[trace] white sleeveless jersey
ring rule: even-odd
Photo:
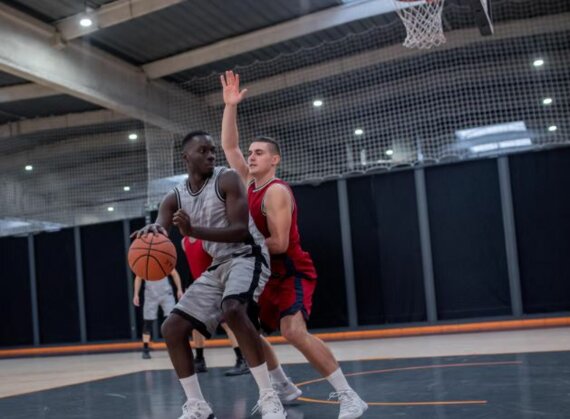
[[[220,228],[227,227],[229,223],[227,216],[225,200],[222,195],[218,187],[219,180],[219,176],[227,170],[233,170],[223,167],[215,167],[213,175],[205,181],[201,189],[192,193],[186,179],[174,188],[178,202],[178,207],[182,209],[189,215],[192,226],[215,228]],[[230,257],[235,254],[240,254],[253,251],[252,245],[256,245],[264,247],[264,238],[255,226],[254,222],[248,210],[250,238],[247,243],[234,243],[214,242],[203,240],[203,245],[204,249],[213,259],[213,265]]]

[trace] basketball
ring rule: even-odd
[[[128,256],[128,262],[131,269],[136,275],[146,280],[159,280],[169,275],[176,265],[177,257],[177,253],[174,245],[169,238],[161,234],[156,234],[150,233],[145,237],[142,236],[134,240],[129,249]]]

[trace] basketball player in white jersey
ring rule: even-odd
[[[202,131],[194,131],[185,137],[182,144],[182,155],[189,177],[163,198],[156,223],[148,225],[137,233],[139,237],[152,232],[166,235],[172,224],[177,226],[182,235],[203,239],[203,247],[213,259],[212,264],[202,276],[191,285],[163,324],[161,329],[167,345],[169,355],[187,397],[180,419],[201,418],[214,419],[213,411],[203,397],[194,368],[192,351],[188,341],[193,329],[198,329],[205,337],[210,337],[220,321],[222,314],[230,327],[234,332],[259,389],[260,397],[254,411],[259,411],[264,419],[284,419],[286,415],[278,395],[272,387],[259,334],[247,312],[248,306],[257,302],[270,273],[268,262],[269,256],[263,237],[256,228],[249,214],[245,188],[236,172],[222,167],[215,167],[215,147],[211,135]]]
[[[176,302],[174,298],[172,287],[167,277],[156,281],[146,281],[144,289],[143,318],[143,330],[142,334],[143,346],[142,359],[151,359],[149,345],[152,335],[153,324],[158,318],[158,306],[162,308],[164,316],[168,316],[174,307]],[[136,307],[140,307],[140,300],[139,295],[143,279],[137,275],[134,282],[134,292],[133,303]],[[177,292],[177,299],[181,298],[183,294],[180,276],[174,268],[170,274],[172,278]]]

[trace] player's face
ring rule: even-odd
[[[271,145],[264,142],[254,142],[249,146],[248,165],[250,174],[254,176],[263,176],[276,167],[279,162],[279,156],[271,152]]]
[[[186,163],[188,170],[203,175],[209,175],[213,173],[215,164],[215,156],[216,148],[211,137],[207,136],[201,137],[195,139],[186,145],[182,154],[183,159]]]

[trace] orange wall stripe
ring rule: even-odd
[[[553,327],[570,327],[570,317],[496,321],[474,323],[408,327],[340,332],[316,333],[315,336],[327,341],[333,341],[356,340],[443,334],[498,331]],[[14,349],[0,349],[0,357],[56,355],[62,355],[95,352],[107,352],[135,350],[140,348],[140,342],[128,342],[126,343],[111,343],[76,345],[52,347],[41,347]],[[205,347],[222,347],[231,345],[229,339],[212,339],[205,342]],[[286,343],[285,339],[280,336],[272,336],[267,339],[272,343],[277,344]],[[166,349],[164,342],[153,342],[150,346],[154,349]]]

